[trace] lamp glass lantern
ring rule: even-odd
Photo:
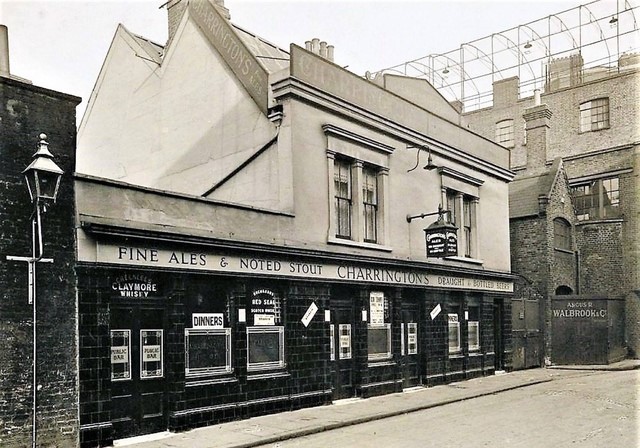
[[[45,134],[41,134],[38,150],[33,157],[34,159],[28,167],[23,171],[27,184],[31,200],[34,204],[41,201],[50,202],[55,202],[57,197],[61,178],[63,171],[53,160],[53,156],[49,150]]]

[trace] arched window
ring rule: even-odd
[[[555,295],[569,295],[573,294],[573,291],[571,287],[564,285],[560,285],[562,286],[558,286],[555,291]]]
[[[565,220],[561,218],[557,218],[553,220],[554,226],[554,247],[557,249],[571,250],[571,227],[570,223]]]
[[[514,119],[506,119],[496,123],[496,142],[508,148],[514,147]]]

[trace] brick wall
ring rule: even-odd
[[[602,266],[605,259],[615,267],[606,269],[612,274],[605,283],[614,287],[611,293],[621,293],[627,297],[627,341],[632,356],[639,356],[640,347],[640,303],[635,292],[640,290],[640,172],[640,129],[637,106],[640,95],[639,70],[629,70],[610,77],[581,83],[572,87],[562,88],[541,94],[541,102],[549,107],[553,115],[550,123],[546,163],[557,157],[563,158],[568,178],[573,179],[619,171],[621,222],[614,226],[604,221],[600,230],[594,230],[597,221],[586,224],[579,224],[576,228],[577,249],[583,252],[582,245],[586,245],[582,258],[589,254],[587,265],[580,265],[587,270],[580,275],[585,278],[580,292],[587,294],[594,290],[606,289],[594,281],[592,275],[605,276],[596,266]],[[515,146],[511,152],[511,167],[520,173],[527,163],[527,154],[533,142],[525,142],[523,112],[533,105],[533,97],[510,102],[493,100],[495,106],[465,114],[465,119],[471,129],[490,139],[495,139],[495,122],[509,118],[514,119],[515,131]],[[579,132],[579,106],[583,102],[602,97],[609,97],[610,124],[609,128],[593,132]],[[568,255],[558,253],[552,271],[559,272],[564,262],[568,262]],[[524,247],[512,238],[513,259],[519,259]],[[604,246],[594,246],[589,241],[597,241],[606,236],[610,238]],[[496,93],[503,95],[501,85],[496,85]],[[567,269],[563,276],[568,279],[570,274]],[[514,271],[519,272],[519,267],[512,265]],[[618,246],[612,248],[613,240]]]
[[[57,202],[43,217],[45,257],[54,259],[54,264],[39,263],[37,267],[37,383],[41,388],[38,393],[37,429],[38,446],[76,446],[78,436],[77,405],[76,296],[74,218],[74,193],[71,175],[74,171],[76,142],[75,111],[79,98],[5,78],[0,78],[0,120],[2,124],[0,140],[0,231],[0,339],[0,445],[4,447],[22,447],[31,444],[32,423],[32,360],[33,340],[32,307],[28,304],[27,263],[6,260],[6,255],[31,256],[31,235],[30,216],[33,208],[21,173],[32,160],[40,132],[46,133],[56,162],[64,171]]]

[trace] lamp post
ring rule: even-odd
[[[36,263],[41,262],[53,263],[53,259],[43,258],[44,252],[41,215],[56,201],[61,177],[63,173],[62,169],[53,161],[53,154],[48,150],[47,134],[39,134],[38,149],[34,155],[31,164],[23,171],[33,207],[33,212],[31,216],[32,238],[32,257],[6,256],[7,260],[28,262],[28,301],[32,306],[33,318],[33,353],[32,392],[33,396],[32,407],[32,447],[36,448],[37,432],[37,392],[38,388],[37,381],[37,330],[36,283]]]

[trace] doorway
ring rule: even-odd
[[[420,376],[420,364],[419,355],[418,336],[419,308],[417,303],[414,302],[402,303],[401,340],[401,359],[403,388],[413,387],[419,385],[421,381]]]
[[[167,412],[165,388],[166,378],[165,354],[166,336],[165,332],[164,311],[162,307],[137,304],[119,304],[111,308],[110,318],[111,328],[110,332],[111,350],[111,391],[112,421],[115,439],[123,438],[166,430],[167,426]]]
[[[354,311],[351,301],[332,301],[331,343],[332,345],[331,356],[333,391],[333,400],[355,397],[355,370],[354,335],[355,324],[354,319]]]

